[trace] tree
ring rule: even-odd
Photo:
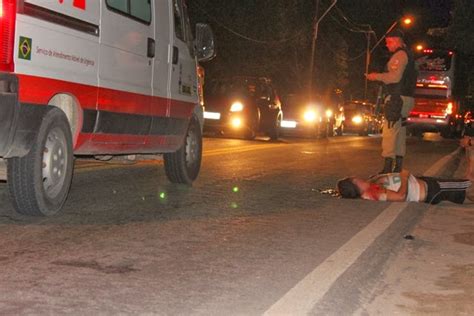
[[[472,22],[474,19],[474,2],[471,0],[456,0],[454,9],[452,17],[452,22],[448,29],[448,34],[446,42],[447,42],[449,46],[454,47],[459,51],[469,55],[474,55],[474,37],[472,31]]]
[[[474,37],[472,33],[472,22],[474,18],[474,2],[471,0],[456,0],[452,16],[452,22],[448,28],[447,36],[445,41],[445,45],[456,50],[460,58],[462,70],[468,86],[468,93],[472,96],[474,93]]]
[[[207,77],[218,77],[236,75],[268,76],[279,86],[283,93],[304,89],[307,85],[308,79],[308,69],[311,45],[311,33],[314,14],[314,1],[284,0],[226,0],[224,7],[221,1],[213,0],[197,0],[190,2],[190,12],[194,21],[205,21],[211,25],[215,33],[218,52],[216,59],[205,65]],[[347,66],[344,61],[347,48],[344,48],[345,41],[341,36],[334,35],[331,29],[323,28],[320,33],[325,37],[318,41],[318,45],[325,43],[339,53],[335,54],[326,51],[317,53],[316,62],[318,73],[316,82],[324,86],[335,85],[339,86],[346,81],[343,77],[347,75]],[[333,43],[334,36],[338,37],[338,43]]]

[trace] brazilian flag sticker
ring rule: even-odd
[[[27,60],[31,60],[32,40],[33,39],[21,36],[20,35],[19,46],[19,53],[18,57],[21,59]]]

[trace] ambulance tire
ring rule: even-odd
[[[63,111],[57,108],[51,108],[44,116],[32,147],[26,156],[7,159],[7,179],[12,203],[17,212],[21,214],[35,216],[48,216],[53,215],[60,211],[66,200],[70,188],[73,172],[73,154],[71,130],[66,116]]]
[[[190,121],[183,145],[180,149],[173,153],[168,153],[164,154],[164,159],[165,171],[168,178],[172,183],[191,184],[198,176],[200,169],[202,157],[202,135],[200,126],[197,119],[193,117]]]

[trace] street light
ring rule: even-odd
[[[412,19],[410,17],[406,17],[405,19],[404,17],[403,23],[406,25],[410,25],[412,23]]]

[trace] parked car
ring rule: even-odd
[[[375,106],[373,103],[361,101],[349,101],[344,104],[341,111],[342,120],[336,120],[335,130],[337,135],[341,135],[346,132],[357,133],[361,136],[366,136],[369,134],[375,134],[380,133],[383,125],[382,115],[375,113]]]
[[[205,131],[221,132],[225,134],[241,136],[247,139],[254,139],[258,133],[263,132],[273,140],[278,139],[282,118],[281,101],[270,79],[262,77],[244,77],[240,76],[236,77],[210,80],[206,83],[204,90],[205,98],[204,127]]]
[[[284,114],[284,118],[281,124],[281,133],[285,135],[315,137],[321,137],[332,136],[333,126],[333,117],[334,111],[329,107],[323,105],[323,102],[310,101],[305,95],[289,94],[282,97],[282,109]]]

